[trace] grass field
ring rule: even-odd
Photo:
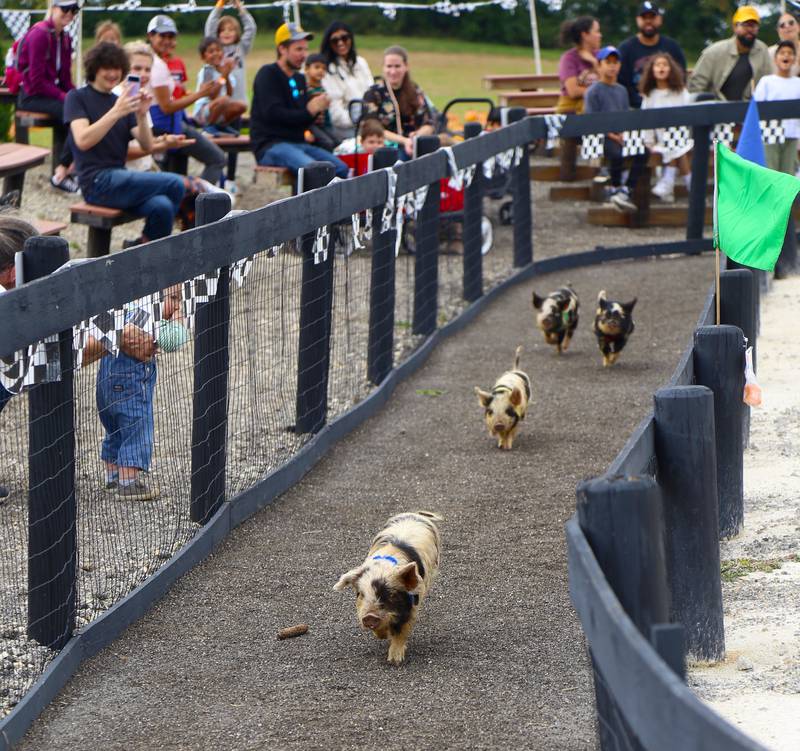
[[[532,51],[528,48],[485,43],[474,43],[458,40],[422,38],[398,38],[382,36],[358,36],[358,50],[367,60],[374,75],[380,74],[382,63],[382,51],[392,44],[400,43],[409,50],[412,75],[440,110],[450,99],[468,97],[497,97],[482,87],[482,76],[493,74],[534,72]],[[194,88],[197,73],[202,63],[196,48],[200,40],[200,35],[187,34],[179,36],[177,53],[182,57],[188,69],[191,87]],[[247,61],[248,78],[250,86],[256,72],[261,65],[275,61],[271,35],[257,36],[256,44]],[[543,50],[543,72],[554,72],[562,50]],[[30,142],[49,147],[50,130],[33,130]]]

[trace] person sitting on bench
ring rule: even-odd
[[[178,208],[184,196],[183,176],[169,173],[139,172],[125,169],[129,141],[133,136],[147,152],[152,148],[153,136],[147,115],[151,100],[150,94],[141,91],[131,94],[129,84],[125,82],[122,94],[118,97],[111,91],[129,71],[129,60],[125,51],[112,43],[102,43],[89,50],[84,61],[86,85],[69,93],[65,102],[64,120],[70,124],[74,154],[82,192],[87,202],[126,211],[146,219],[142,236],[134,245],[170,235]]]
[[[305,140],[305,131],[329,108],[330,100],[326,93],[308,99],[305,76],[301,72],[308,53],[308,40],[314,37],[293,23],[281,25],[275,34],[278,61],[262,66],[255,77],[252,104],[250,132],[253,151],[259,165],[285,167],[296,174],[298,170],[313,161],[324,161],[332,164],[338,177],[347,178],[349,168],[330,152]]]

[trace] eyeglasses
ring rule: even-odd
[[[296,98],[300,97],[300,92],[298,88],[298,85],[294,77],[290,77],[288,81],[292,94],[292,98]]]
[[[344,34],[339,36],[329,38],[330,44],[333,45],[343,44],[351,40],[351,34]]]
[[[794,20],[789,20],[778,23],[778,28],[790,28],[796,25],[796,21]]]

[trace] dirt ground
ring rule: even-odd
[[[513,288],[464,332],[446,342],[414,377],[400,387],[387,407],[341,443],[295,488],[233,533],[208,560],[180,582],[151,613],[84,667],[37,723],[20,747],[57,749],[92,743],[109,749],[190,748],[357,748],[376,743],[398,747],[579,749],[595,747],[592,685],[581,633],[568,599],[563,524],[573,511],[575,482],[604,469],[650,406],[652,391],[666,381],[689,338],[713,270],[708,257],[614,264],[569,275],[586,309],[572,352],[559,360],[533,328],[529,311],[530,289],[548,290],[567,280],[552,276]],[[411,640],[408,664],[397,670],[385,662],[385,645],[367,638],[357,627],[350,597],[331,591],[338,576],[362,558],[371,538],[389,514],[423,506],[445,515],[443,569]],[[533,379],[533,404],[513,452],[500,453],[485,433],[473,386],[487,386],[508,366],[517,343],[525,345],[523,364]],[[617,368],[605,371],[589,329],[593,298],[600,286],[625,299],[638,294],[637,329]],[[308,636],[285,642],[274,641],[276,629],[299,622],[310,624]]]

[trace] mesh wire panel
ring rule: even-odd
[[[335,229],[335,252],[333,266],[333,291],[329,375],[328,380],[328,419],[332,420],[368,395],[370,385],[367,376],[367,360],[369,337],[371,258],[369,248],[355,250],[351,228],[339,224]]]
[[[251,487],[290,458],[307,440],[308,436],[296,434],[292,428],[295,423],[301,288],[302,284],[302,257],[296,243],[292,242],[254,256],[249,274],[240,286],[234,281],[231,288],[230,356],[227,446],[227,494],[229,498]]]

